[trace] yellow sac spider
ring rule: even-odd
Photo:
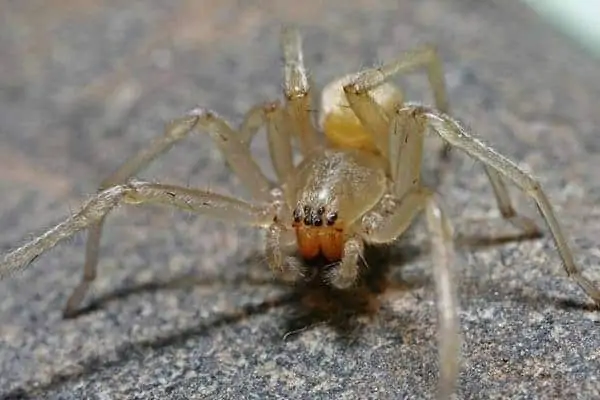
[[[448,398],[454,390],[459,370],[459,331],[457,313],[458,306],[453,279],[453,237],[451,227],[433,193],[421,184],[421,168],[424,134],[428,128],[443,140],[445,155],[452,146],[483,163],[502,216],[528,235],[537,236],[541,232],[533,221],[517,214],[511,203],[503,178],[511,181],[535,201],[549,228],[567,273],[596,303],[600,304],[600,292],[577,267],[549,201],[536,180],[512,162],[475,138],[458,122],[448,115],[448,104],[441,62],[434,47],[424,47],[407,53],[387,64],[333,80],[322,92],[322,101],[318,126],[311,119],[311,91],[303,60],[300,35],[293,29],[284,29],[282,36],[285,105],[275,102],[253,107],[237,131],[213,111],[197,107],[168,125],[163,136],[154,140],[101,183],[99,191],[75,214],[43,234],[6,255],[0,265],[0,278],[5,278],[28,265],[42,253],[81,230],[88,229],[83,279],[69,298],[65,310],[67,316],[74,314],[96,274],[99,244],[103,224],[110,211],[122,204],[160,204],[264,229],[266,233],[266,257],[273,272],[284,280],[293,281],[304,277],[305,260],[321,257],[328,261],[325,275],[332,286],[339,289],[348,288],[357,280],[364,244],[389,244],[403,234],[417,215],[424,211],[432,242],[433,268],[439,315],[440,398]],[[231,168],[254,199],[253,203],[198,189],[134,180],[133,176],[158,156],[193,132],[209,133]],[[401,91],[386,80],[393,76],[422,68],[426,68],[435,99],[435,108],[405,102]],[[277,183],[270,183],[251,156],[248,146],[260,127],[265,126]],[[294,166],[292,143],[295,139],[304,159]],[[320,144],[321,131],[327,144]],[[295,247],[301,258],[293,253]]]

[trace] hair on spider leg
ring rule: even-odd
[[[282,337],[282,340],[285,341],[292,337],[300,334],[314,328],[321,326],[327,325],[329,321],[318,321],[320,322],[313,323],[294,330],[287,331]]]

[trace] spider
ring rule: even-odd
[[[98,192],[68,219],[6,255],[0,265],[0,278],[5,278],[32,263],[39,255],[81,230],[88,230],[83,279],[68,299],[64,312],[66,317],[74,315],[96,275],[100,237],[105,219],[112,210],[121,205],[159,204],[263,229],[266,233],[266,258],[273,273],[285,281],[298,281],[306,275],[307,261],[320,257],[327,261],[324,276],[334,289],[348,289],[358,280],[365,245],[389,245],[405,232],[417,215],[424,213],[432,245],[433,269],[439,316],[439,348],[440,372],[438,392],[440,398],[449,398],[455,389],[460,361],[460,338],[457,314],[458,304],[452,267],[454,255],[453,231],[436,195],[420,181],[425,132],[429,129],[442,139],[442,157],[447,157],[449,148],[457,148],[482,163],[492,186],[501,215],[527,235],[536,238],[542,232],[531,219],[518,214],[512,206],[504,179],[511,181],[534,200],[549,228],[567,273],[596,303],[600,305],[600,292],[576,265],[550,203],[536,180],[508,159],[472,136],[458,121],[450,116],[441,59],[433,46],[425,46],[406,53],[387,64],[335,79],[322,90],[319,121],[312,121],[311,105],[313,93],[304,64],[300,34],[294,27],[283,28],[281,40],[284,63],[284,102],[269,102],[251,108],[238,130],[234,130],[224,119],[209,109],[195,108],[167,125],[164,135],[154,140],[102,182]],[[206,132],[217,145],[231,169],[254,198],[249,202],[199,189],[137,180],[131,177],[176,143],[199,131]],[[435,108],[406,102],[400,89],[387,81],[393,76],[411,72],[425,67],[434,96]],[[278,182],[273,183],[263,173],[251,156],[249,144],[263,125],[267,132],[269,151]],[[293,158],[293,144],[297,145],[304,159],[295,165]]]

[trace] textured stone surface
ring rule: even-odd
[[[279,97],[281,84],[278,26],[294,20],[305,32],[306,59],[318,86],[337,75],[377,63],[424,42],[437,42],[444,57],[453,113],[496,148],[536,173],[555,206],[578,259],[590,277],[600,281],[600,176],[600,65],[521,9],[500,1],[426,0],[410,2],[384,1],[305,1],[301,7],[287,2],[262,1],[259,8],[235,2],[151,1],[142,2],[86,1],[0,1],[0,235],[0,247],[5,250],[67,216],[117,164],[161,131],[164,122],[197,104],[212,107],[236,123],[253,102]],[[381,309],[371,318],[349,318],[345,324],[302,315],[302,304],[283,286],[267,283],[270,275],[261,257],[260,236],[231,226],[162,209],[122,209],[109,222],[103,240],[100,274],[89,299],[96,307],[73,321],[61,319],[62,304],[80,278],[84,240],[81,236],[43,256],[19,278],[0,283],[0,391],[2,398],[380,398],[430,398],[437,374],[435,297],[429,277],[431,267],[422,228],[396,251],[402,260],[392,262],[392,281],[401,276],[410,283],[407,290],[389,289],[380,297]],[[588,299],[565,276],[549,236],[540,240],[459,251],[458,271],[465,356],[460,384],[460,398],[600,398],[600,315],[590,309]],[[242,193],[211,144],[203,138],[194,138],[157,162],[141,175],[146,178]],[[460,221],[498,215],[481,167],[459,154],[441,191],[458,231],[479,230],[488,235],[507,226],[499,221],[481,226]],[[400,80],[412,99],[429,102],[430,96],[422,73]],[[514,190],[518,208],[535,217],[535,208]],[[261,160],[266,153],[263,139],[254,147]]]

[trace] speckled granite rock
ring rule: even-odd
[[[384,1],[305,1],[303,6],[264,0],[259,8],[234,2],[153,1],[139,2],[81,1],[75,2],[0,1],[0,243],[4,250],[68,215],[116,165],[161,131],[164,122],[197,104],[210,106],[237,123],[250,104],[280,95],[279,24],[295,21],[305,32],[306,59],[319,86],[335,76],[387,59],[422,42],[437,42],[444,57],[453,112],[488,142],[536,173],[557,209],[579,261],[590,277],[600,281],[600,112],[600,65],[535,19],[527,10],[498,1],[426,0],[410,2]],[[121,210],[109,223],[104,236],[100,271],[88,312],[73,320],[61,319],[62,304],[80,277],[84,242],[81,236],[42,257],[18,279],[0,282],[0,398],[95,399],[173,398],[431,398],[437,372],[435,303],[425,236],[420,228],[396,250],[390,266],[392,283],[403,277],[405,290],[388,288],[379,299],[381,307],[375,315],[339,321],[303,315],[303,303],[287,288],[269,283],[269,273],[261,258],[260,235],[219,223],[154,208]],[[549,236],[540,240],[474,249],[461,247],[458,268],[464,337],[464,367],[460,383],[460,398],[600,399],[600,316],[590,309],[588,299],[565,276]],[[239,189],[210,143],[197,137],[154,164],[142,177],[239,193]],[[483,225],[460,222],[497,214],[482,168],[458,154],[441,192],[459,231],[477,230],[487,235],[506,226],[499,221]],[[425,78],[419,75],[401,81],[412,99],[430,102]],[[523,196],[514,195],[519,208],[532,216],[536,211]],[[256,154],[265,158],[264,140],[258,140]]]

